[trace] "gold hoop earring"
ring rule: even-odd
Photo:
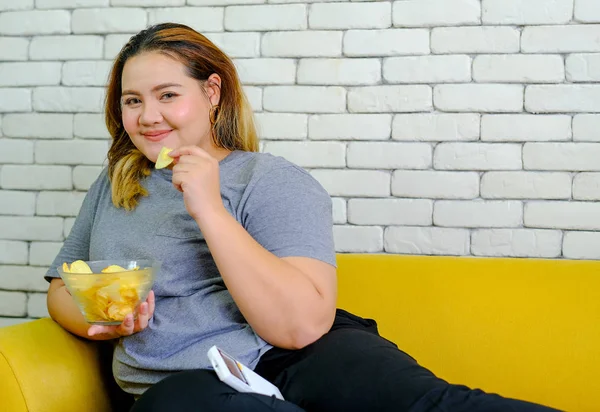
[[[209,113],[209,119],[212,127],[213,126],[216,124],[216,123],[218,119],[219,111],[218,113],[219,107],[218,105],[215,105],[211,107]]]

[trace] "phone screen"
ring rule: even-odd
[[[242,372],[236,361],[225,353],[219,349],[219,352],[224,360],[229,370],[232,374],[233,375],[245,383],[249,385]]]

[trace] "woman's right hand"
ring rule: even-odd
[[[114,339],[133,334],[139,332],[147,327],[149,320],[153,315],[155,307],[155,299],[154,292],[150,291],[146,300],[146,301],[139,305],[137,318],[134,322],[133,314],[127,315],[121,324],[115,326],[93,325],[88,329],[88,336],[97,339]]]

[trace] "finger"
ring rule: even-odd
[[[133,314],[128,314],[125,318],[123,322],[117,328],[117,333],[121,336],[128,336],[132,334],[133,334],[134,328]]]
[[[92,336],[104,334],[113,334],[115,330],[115,328],[116,327],[112,326],[92,325],[88,330],[88,336]]]
[[[134,330],[136,331],[140,331],[144,329],[148,326],[148,304],[147,302],[143,302],[140,306],[138,311],[137,324]]]
[[[155,307],[155,295],[153,291],[154,290],[151,290],[147,298],[148,306],[148,313],[149,317],[152,317],[154,313]]]
[[[169,153],[169,156],[176,158],[186,155],[198,156],[207,159],[213,159],[213,157],[204,150],[197,146],[185,146],[174,150]]]
[[[196,155],[192,155],[184,154],[177,158],[176,158],[174,163],[177,165],[182,164],[200,164],[205,163],[207,159],[204,158]]]

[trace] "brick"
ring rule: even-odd
[[[312,5],[310,9],[309,18],[308,22],[311,29],[374,29],[387,28],[391,26],[391,12],[392,8],[390,2],[375,2],[373,3],[325,3]]]
[[[508,143],[502,144],[474,143],[441,143],[436,146],[434,153],[434,168],[444,170],[513,170],[522,168],[521,149],[521,145]]]
[[[19,10],[28,10],[34,8],[34,0],[22,0],[18,1],[10,0],[0,0],[0,11]]]
[[[105,124],[103,114],[92,114],[78,113],[74,115],[73,133],[75,137],[83,138],[102,139],[106,139],[110,137]]]
[[[4,165],[0,170],[0,186],[4,189],[33,190],[68,190],[72,189],[71,168],[66,166],[14,165]]]
[[[105,86],[108,84],[109,74],[112,67],[112,62],[106,61],[75,61],[71,62],[66,62],[63,67],[62,78],[62,84],[66,86]]]
[[[560,53],[583,52],[600,52],[600,41],[598,41],[598,33],[600,25],[589,24],[587,25],[542,26],[525,27],[522,32],[521,39],[521,51],[525,53]]]
[[[330,87],[308,86],[269,86],[264,89],[263,94],[263,101],[264,109],[268,111],[281,112],[300,112],[323,113],[335,113],[344,112],[346,108],[346,90],[341,87],[332,86]]]
[[[69,12],[65,10],[56,10],[54,11],[13,11],[5,12],[0,14],[0,35],[19,36],[25,36],[43,34],[70,34],[71,16]]]
[[[147,22],[147,14],[145,10],[134,8],[122,8],[112,7],[110,8],[86,9],[74,9],[72,16],[72,32],[75,34],[99,34],[110,33],[137,32],[146,28]]]
[[[430,144],[426,143],[374,142],[353,142],[348,145],[347,162],[349,168],[391,169],[426,169],[431,167],[432,163],[432,148]]]
[[[432,113],[422,114],[399,114],[394,117],[392,128],[392,138],[396,140],[439,141],[465,141],[478,140],[480,132],[480,117],[478,114],[464,113],[454,114]]]
[[[462,227],[487,227],[491,228],[496,227],[500,227],[504,228],[521,226],[523,222],[523,206],[521,202],[517,201],[505,201],[451,200],[440,200],[435,203],[434,208],[433,221],[435,226]]]
[[[36,142],[35,153],[35,159],[37,164],[64,164],[77,165],[81,164],[90,165],[102,165],[106,160],[108,145],[106,141],[92,141],[72,140],[70,141],[40,141]]]
[[[571,116],[565,115],[541,115],[519,114],[501,114],[497,115],[485,115],[482,117],[481,134],[481,140],[486,141],[551,141],[570,140],[572,136],[571,125]]]
[[[261,52],[263,56],[278,57],[334,57],[341,56],[342,52],[342,39],[343,33],[335,31],[303,31],[301,32],[270,32],[264,33],[262,40]]]
[[[236,59],[235,63],[238,73],[243,84],[251,85],[264,84],[268,85],[275,84],[294,84],[296,77],[296,62],[292,59],[260,58],[258,59]]]
[[[263,89],[258,87],[250,86],[244,86],[243,89],[251,106],[254,111],[263,111]]]
[[[311,173],[323,186],[331,196],[349,196],[372,197],[385,197],[390,195],[390,174],[387,172],[371,170],[313,170]]]
[[[32,242],[30,248],[30,258],[29,263],[30,265],[41,266],[47,267],[51,265],[58,254],[64,242]],[[62,236],[62,229],[61,234]]]
[[[348,108],[350,112],[358,113],[361,112],[411,112],[430,111],[432,108],[432,92],[431,87],[424,85],[408,85],[404,86],[370,86],[351,89],[348,94]]]
[[[421,199],[350,199],[348,202],[348,220],[350,224],[365,225],[405,225],[428,226],[432,225],[433,203],[431,200]]]
[[[304,114],[274,113],[257,113],[255,116],[261,139],[289,140],[302,139],[306,139],[308,132],[308,116]]]
[[[492,83],[496,82],[513,83],[552,83],[565,81],[565,73],[564,64],[562,56],[556,55],[516,55],[484,55],[476,56],[473,62],[473,79],[477,82],[487,82]]]
[[[430,56],[408,57],[395,57],[384,59],[383,70],[383,76],[387,83],[436,83],[467,82],[471,82],[471,57],[464,55],[455,55],[453,56]]]
[[[45,267],[20,266],[14,265],[0,265],[0,288],[15,291],[34,291],[45,292],[48,288],[48,283],[43,277],[46,271]]]
[[[44,241],[62,241],[63,223],[63,219],[56,217],[30,217],[0,216],[0,239],[31,241],[37,240]]]
[[[0,164],[24,164],[33,163],[33,142],[16,139],[12,139],[0,138]]]
[[[18,191],[0,190],[0,215],[35,215],[35,207],[36,197],[35,193],[22,191]]]
[[[568,259],[582,259],[595,260],[600,259],[600,250],[597,246],[600,239],[600,233],[596,232],[565,232],[564,236],[562,249],[564,257]]]
[[[102,112],[104,100],[104,88],[96,87],[39,87],[34,90],[33,97],[33,106],[36,111],[45,112]]]
[[[0,264],[19,265],[28,263],[28,243],[21,241],[0,240]]]
[[[53,36],[33,37],[29,50],[29,55],[32,60],[70,60],[93,59],[101,59],[103,51],[103,38],[99,36],[81,35],[73,35],[69,36]]]
[[[393,25],[407,27],[452,26],[476,24],[480,24],[481,20],[481,7],[479,0],[407,0],[394,2],[393,13]]]
[[[392,195],[398,197],[421,198],[444,199],[472,199],[479,196],[479,174],[475,172],[445,172],[429,170],[425,171],[403,170],[398,170],[393,173],[392,180]]]
[[[527,111],[537,113],[587,112],[596,112],[600,111],[600,85],[544,85],[537,86],[528,86],[525,92],[525,107]]]
[[[385,140],[389,139],[391,132],[392,114],[327,114],[323,115],[311,115],[308,122],[308,130],[309,138],[315,140],[325,139],[358,140]]]
[[[226,31],[266,31],[289,30],[303,30],[307,28],[307,9],[305,4],[292,4],[288,5],[262,5],[240,6],[230,6],[225,9],[224,26]]]
[[[447,27],[433,28],[431,34],[431,49],[433,53],[441,54],[444,53],[469,53],[473,54],[484,53],[518,53],[520,50],[520,31],[512,27]]]
[[[123,6],[127,7],[132,6],[148,7],[171,6],[184,6],[187,0],[111,0],[111,6]],[[163,21],[170,21],[172,20],[166,17]]]
[[[148,25],[153,25],[167,21],[180,23],[189,26],[199,32],[208,32],[212,31],[217,32],[224,30],[223,24],[224,16],[224,8],[196,7],[176,7],[172,8],[164,8],[152,9],[148,11]]]
[[[219,5],[221,6],[226,5],[254,4],[265,3],[267,0],[187,0],[187,4],[195,6]]]
[[[574,16],[576,21],[588,23],[597,22],[595,23],[600,23],[600,10],[597,1],[593,0],[576,0],[575,3]]]
[[[27,315],[32,318],[36,318],[49,317],[46,301],[46,293],[32,293],[28,295],[27,310]]]
[[[27,297],[26,293],[18,292],[12,292],[0,291],[0,315],[4,316],[8,316],[21,317],[26,315]]]
[[[600,173],[594,173],[586,172],[576,174],[573,180],[573,198],[577,200],[600,200]]]
[[[429,54],[430,48],[429,31],[422,29],[389,29],[387,30],[350,30],[346,32],[343,41],[343,51],[345,56],[378,56],[415,55],[420,55]]]
[[[260,33],[252,33],[237,32],[233,33],[206,33],[206,35],[209,39],[229,56],[234,58],[257,57],[260,55],[260,48],[261,38]]]
[[[481,197],[492,199],[569,199],[571,196],[571,187],[572,183],[570,174],[566,173],[550,172],[488,172],[483,175],[481,183]]]
[[[346,201],[341,198],[332,198],[332,215],[334,224],[342,224],[347,223],[347,208]]]
[[[383,249],[383,229],[380,227],[358,226],[344,226],[334,225],[333,229],[335,248],[337,253],[358,253],[356,252],[368,253],[381,252]]]
[[[31,93],[31,89],[15,88],[0,88],[0,113],[21,112],[29,112],[32,110]]]
[[[63,231],[63,235],[66,239],[67,238],[74,224],[75,220],[75,218],[65,218],[64,223]]]
[[[561,256],[562,244],[562,234],[560,231],[548,230],[524,229],[482,229],[473,231],[471,238],[471,250],[472,254],[477,256],[547,258],[555,258]]]
[[[98,7],[109,7],[109,0],[36,0],[36,8],[39,9],[67,8]]]
[[[29,39],[16,37],[0,37],[0,61],[18,61],[27,60],[28,54],[29,43]]]
[[[73,183],[76,190],[80,190],[87,191],[90,187],[93,182],[97,179],[103,169],[103,166],[88,166],[78,165],[73,168]]]
[[[36,214],[39,216],[76,216],[78,213],[86,193],[82,192],[69,192],[59,191],[55,192],[43,191],[38,194],[36,206]]]
[[[533,201],[527,203],[525,208],[524,219],[525,226],[530,227],[562,229],[587,230],[596,230],[600,229],[600,204],[593,202],[563,201]]]
[[[600,135],[597,130],[600,130],[600,114],[579,114],[574,116],[572,125],[573,129],[573,140],[578,141],[600,141]]]
[[[526,143],[523,148],[523,154],[524,168],[531,170],[548,170],[571,171],[596,171],[600,170],[600,163],[597,162],[600,155],[600,144],[590,143]]]
[[[2,127],[3,134],[8,137],[12,137],[38,139],[45,139],[62,138],[67,139],[73,137],[73,114],[51,114],[27,113],[25,114],[9,114],[4,116]]]
[[[572,82],[600,82],[600,54],[572,54],[566,57],[566,79]]]
[[[387,227],[384,233],[384,248],[386,252],[393,253],[417,255],[452,255],[457,256],[469,254],[470,235],[468,230],[433,227]]]
[[[297,84],[328,85],[369,85],[379,83],[381,79],[381,62],[377,59],[303,59],[299,61]]]
[[[34,319],[24,318],[4,317],[0,317],[0,327],[4,327],[17,325],[23,323],[29,322],[33,320]]]
[[[574,0],[482,0],[482,20],[484,24],[530,25],[549,24],[565,24],[571,21],[573,10],[573,4]]]
[[[433,99],[435,108],[442,111],[477,112],[521,112],[523,109],[523,97],[524,89],[522,85],[502,84],[443,84],[434,86]]]
[[[301,167],[309,168],[320,167],[335,168],[339,167],[343,168],[346,164],[345,156],[346,148],[345,143],[335,142],[266,142],[264,151],[274,155],[283,157]]]
[[[106,36],[103,47],[103,57],[106,59],[112,60],[116,58],[122,48],[130,39],[134,34],[110,34]]]

